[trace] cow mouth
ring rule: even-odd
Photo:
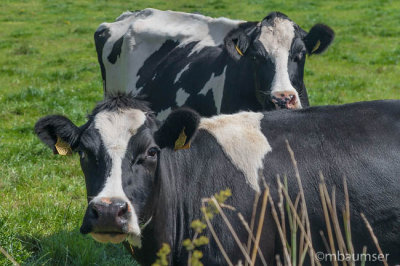
[[[298,100],[297,99],[296,95],[289,95],[285,97],[280,97],[272,96],[272,101],[277,109],[295,109],[299,108]]]
[[[117,244],[122,242],[127,238],[128,234],[122,233],[117,233],[113,232],[107,233],[108,232],[96,233],[93,232],[89,234],[97,241],[101,243],[106,243],[110,242],[114,244]]]

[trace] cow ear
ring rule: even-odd
[[[321,24],[315,24],[311,29],[307,35],[303,38],[307,51],[309,55],[314,54],[319,54],[325,51],[330,44],[331,44],[333,40],[335,35],[333,30],[329,27],[325,25]]]
[[[228,53],[233,59],[238,60],[245,54],[247,50],[250,45],[251,39],[245,32],[243,29],[237,29],[237,30],[229,34],[224,40],[225,47]]]
[[[54,154],[67,155],[72,154],[72,147],[76,144],[79,134],[79,128],[74,124],[67,118],[63,116],[57,115],[51,115],[42,118],[38,120],[36,124],[34,129],[36,134],[40,140],[52,149]]]
[[[189,148],[190,146],[190,142],[193,138],[197,131],[200,122],[200,118],[199,114],[192,110],[187,108],[181,108],[174,111],[167,117],[165,121],[161,126],[158,131],[155,132],[154,137],[157,144],[160,148],[168,147],[175,150]]]

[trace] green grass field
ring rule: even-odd
[[[150,7],[191,12],[197,11],[206,15],[248,20],[260,20],[271,11],[277,10],[285,13],[307,31],[315,23],[322,22],[332,27],[336,33],[336,40],[324,55],[307,58],[305,74],[305,82],[312,105],[337,104],[364,100],[400,98],[400,2],[380,0],[358,1],[305,1],[252,0],[234,1],[230,0],[124,1],[18,0],[1,0],[0,5],[0,198],[0,245],[17,261],[22,264],[79,265],[123,265],[133,263],[121,245],[100,245],[90,238],[79,234],[79,228],[86,206],[85,184],[76,155],[68,157],[54,156],[33,134],[34,123],[42,116],[55,113],[68,115],[76,124],[83,124],[86,115],[103,96],[101,78],[94,46],[93,33],[100,23],[106,21],[111,22],[124,11]],[[9,261],[0,253],[0,265],[9,265]]]

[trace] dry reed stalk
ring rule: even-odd
[[[257,249],[258,249],[262,230],[262,226],[264,222],[265,214],[267,206],[267,200],[269,193],[269,188],[266,184],[264,179],[264,188],[265,188],[262,202],[262,206],[257,229],[256,238],[252,252],[251,257],[251,265],[254,265],[256,260]]]
[[[326,200],[322,183],[320,183],[319,186],[320,195],[322,204],[325,221],[328,235],[329,245],[331,254],[336,254],[336,250],[335,248],[333,236],[330,222],[329,215],[328,213]],[[333,265],[337,266],[338,264],[336,258],[333,262]]]
[[[281,176],[277,175],[277,179],[279,180],[278,185],[279,197],[278,208],[280,212],[281,220],[281,224],[283,233],[286,237],[286,227],[284,210],[283,205],[284,200],[282,190],[282,185],[280,181],[280,177]]]
[[[18,264],[13,257],[4,249],[0,246],[0,251],[13,265],[18,266],[19,266],[19,262]]]
[[[322,241],[327,252],[330,248],[329,247],[329,246],[328,242],[323,231],[321,229],[319,232],[322,239]]]
[[[255,237],[254,236],[253,233],[255,220],[258,203],[260,195],[260,193],[258,192],[256,192],[255,197],[253,203],[253,207],[251,220],[250,225],[250,231],[247,244],[247,251],[250,255],[251,245],[251,239]],[[245,266],[248,266],[248,264],[249,263],[245,262]]]
[[[282,266],[282,261],[281,263],[280,256],[278,255],[275,256],[276,260],[276,265],[278,266]]]
[[[370,234],[377,249],[380,255],[383,259],[383,264],[386,266],[388,266],[388,264],[386,260],[386,258],[383,253],[380,246],[377,238],[373,231],[373,230],[371,226],[363,213],[360,214]]]
[[[331,212],[332,222],[334,226],[336,238],[337,240],[339,249],[341,253],[345,254],[349,254],[344,240],[342,232],[340,228],[339,221],[337,214],[336,203],[336,191],[334,186],[332,189],[332,202],[331,207],[332,205]],[[328,191],[327,193],[326,184],[325,186],[325,194],[327,195]],[[347,265],[345,261],[343,259],[343,265]],[[327,197],[329,198],[329,194]]]
[[[230,231],[233,237],[243,254],[247,262],[251,263],[252,262],[249,256],[249,254],[247,254],[246,250],[240,240],[232,226],[218,202],[215,198],[216,197],[212,196],[211,199],[214,204],[218,210],[225,223]]]
[[[299,266],[302,266],[306,255],[308,250],[308,245],[306,244],[305,237],[305,233],[306,232],[302,231],[300,233],[299,256]],[[304,211],[301,207],[301,214],[300,212],[301,218],[301,224],[304,228],[305,224],[305,218]]]
[[[366,246],[363,246],[362,256],[363,255],[361,258],[361,266],[365,266],[366,262],[366,258],[367,248]]]
[[[274,203],[271,196],[268,197],[268,198],[270,202],[272,214],[274,219],[277,226],[278,232],[281,239],[283,249],[284,253],[284,264],[287,265],[291,265],[291,262],[289,254],[287,248],[287,244],[285,236],[283,234],[282,228],[280,223],[279,220],[278,215],[276,211]]]
[[[307,247],[308,245],[307,249],[309,249],[310,255],[310,259],[315,262],[311,263],[313,264],[315,263],[320,266],[321,265],[319,261],[316,259],[315,252],[311,243],[311,237],[308,233],[307,235],[306,229],[301,222],[299,215],[296,212],[293,204],[291,201],[287,191],[284,189],[283,188],[284,195],[289,204],[290,207],[293,213],[295,213],[295,216],[294,216],[297,221],[298,224],[301,231],[304,232],[304,239],[306,243]],[[303,212],[304,214],[304,209]]]
[[[226,261],[229,266],[233,266],[233,264],[230,260],[217,235],[205,211],[205,202],[209,200],[210,199],[202,199],[202,209],[203,215],[205,219],[209,229],[217,245]]]
[[[239,211],[238,214],[239,219],[242,223],[249,234],[250,240],[250,241],[255,242],[255,239],[248,224],[245,220],[243,216]],[[263,264],[263,265],[267,265],[267,264],[263,255],[260,248],[258,247],[257,251],[260,258]],[[246,263],[247,265],[247,262]]]
[[[350,215],[349,196],[348,191],[347,182],[345,177],[343,177],[343,187],[345,195],[345,209],[343,212],[344,225],[347,244],[348,250],[350,254],[353,254],[354,253],[354,249],[352,243],[351,232]]]
[[[298,168],[296,159],[295,158],[293,150],[291,148],[289,143],[287,139],[286,138],[285,142],[291,158],[293,166],[294,166],[295,174],[298,184],[300,192],[301,198],[302,207],[304,211],[306,224],[306,231],[308,235],[308,236],[311,240],[311,232],[309,219],[307,209],[304,193],[304,192]],[[309,253],[310,257],[311,265],[314,266],[314,261],[313,254]],[[309,243],[310,247],[310,253],[312,249],[313,251],[312,244],[313,243]]]

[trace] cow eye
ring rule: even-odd
[[[156,156],[159,150],[157,147],[153,147],[149,149],[148,148],[147,155],[147,156],[152,157]]]
[[[295,55],[293,58],[294,63],[295,62],[297,62],[301,61],[301,59],[305,56],[306,52],[307,51],[302,51],[296,54]]]

